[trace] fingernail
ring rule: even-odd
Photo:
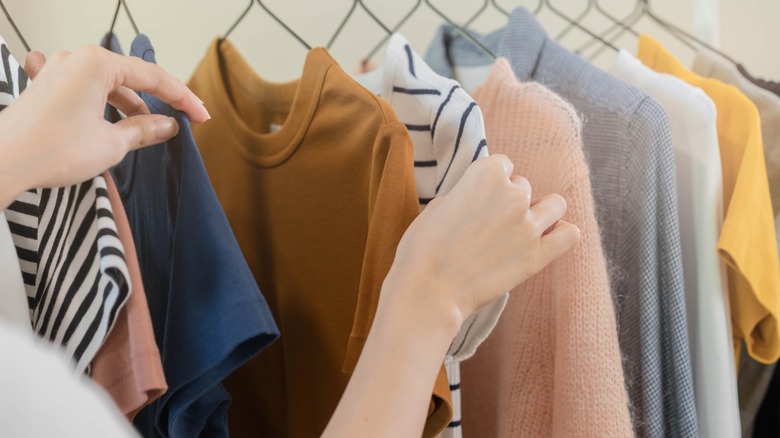
[[[175,119],[171,117],[167,117],[158,121],[158,134],[160,138],[168,139],[173,137],[178,134],[179,129],[179,125]]]
[[[206,115],[206,120],[210,120],[211,119],[211,115],[210,114],[206,108],[204,103],[201,100],[201,104]]]

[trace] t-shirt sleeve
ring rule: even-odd
[[[382,284],[393,262],[399,241],[419,212],[418,202],[413,171],[413,146],[407,131],[401,123],[396,121],[384,126],[375,140],[369,202],[370,220],[357,301],[357,307],[344,364],[344,372],[352,372],[356,364],[370,329],[377,307]],[[443,363],[433,391],[431,406],[425,428],[424,437],[434,436],[448,424],[452,414],[449,388]]]
[[[204,413],[219,413],[221,418],[208,420],[210,424],[227,422],[226,410],[203,402],[212,399],[217,406],[226,402],[219,397],[212,397],[223,379],[278,337],[278,331],[267,305],[242,254],[209,180],[185,118],[177,114],[181,130],[181,144],[171,145],[172,161],[181,163],[172,253],[172,274],[170,282],[170,306],[167,313],[165,344],[161,349],[170,391],[162,398],[162,408],[158,415],[158,428],[166,424],[169,436],[200,436],[199,423],[189,419]]]
[[[730,268],[728,281],[733,334],[737,352],[743,338],[751,358],[765,364],[774,363],[780,356],[780,339],[778,321],[780,310],[780,274],[773,213],[767,180],[764,154],[758,115],[753,107],[752,125],[749,130],[749,135],[737,178],[722,228],[718,246],[719,253]]]

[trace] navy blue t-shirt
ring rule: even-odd
[[[134,424],[144,436],[194,437],[199,436],[228,436],[226,412],[231,398],[220,382],[242,364],[265,348],[278,337],[278,330],[233,234],[209,180],[200,155],[192,136],[188,117],[152,96],[140,93],[151,112],[175,117],[180,127],[179,134],[166,143],[132,152],[111,171],[121,196],[133,234],[156,340],[161,353],[164,372],[169,388],[165,395],[139,412]],[[147,36],[138,35],[133,42],[130,54],[155,63],[154,51]]]

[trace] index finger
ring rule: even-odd
[[[124,86],[131,89],[148,93],[177,109],[186,112],[193,122],[199,123],[211,119],[209,114],[198,97],[182,82],[168,73],[156,64],[148,62],[136,57],[127,57],[106,51],[108,55],[112,57],[111,62],[117,66],[118,77],[114,87]]]

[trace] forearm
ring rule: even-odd
[[[346,390],[323,436],[328,437],[368,436],[407,437],[421,436],[429,406],[436,376],[443,362],[447,349],[459,326],[459,316],[445,311],[438,311],[422,297],[415,303],[411,295],[417,293],[391,280],[385,282],[378,311],[362,353]]]

